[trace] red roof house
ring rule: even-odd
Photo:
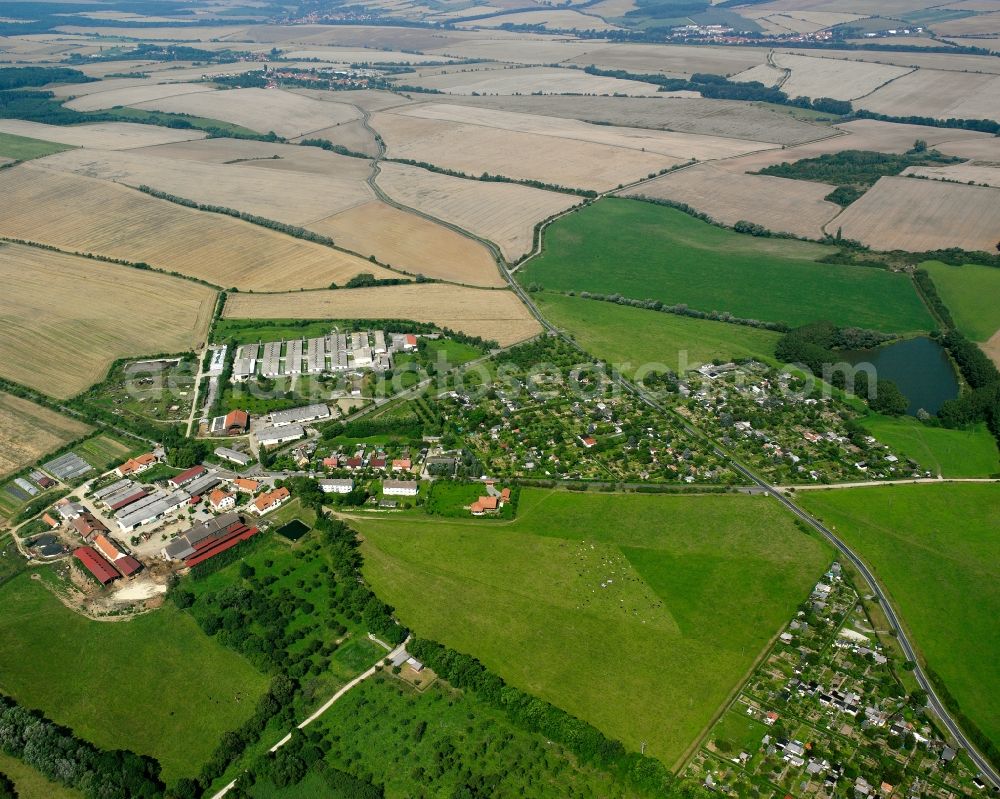
[[[228,436],[233,436],[240,435],[246,432],[249,428],[249,416],[247,412],[240,410],[233,410],[226,415],[225,422],[225,428]]]
[[[90,573],[103,585],[108,584],[121,576],[117,570],[95,550],[90,547],[82,546],[74,550],[73,554]]]

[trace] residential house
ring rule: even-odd
[[[383,482],[383,494],[387,495],[410,496],[415,496],[418,492],[418,485],[417,481],[394,480],[387,480]]]
[[[213,509],[217,511],[226,511],[235,508],[236,504],[236,496],[219,488],[215,488],[209,495],[209,502]]]
[[[115,473],[122,478],[143,472],[150,468],[157,463],[156,457],[151,453],[146,453],[135,458],[131,458],[116,468]]]
[[[261,485],[258,481],[246,478],[237,478],[231,481],[232,486],[237,492],[253,494],[257,492]]]
[[[324,493],[331,493],[346,494],[351,492],[354,487],[354,482],[350,479],[322,479],[317,482]]]
[[[287,488],[282,487],[262,494],[254,500],[251,509],[260,516],[278,507],[290,499],[290,493]]]

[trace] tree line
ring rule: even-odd
[[[166,788],[160,776],[161,766],[154,758],[125,750],[104,750],[77,736],[70,730],[52,721],[38,711],[23,707],[10,697],[0,694],[0,750],[34,768],[51,781],[79,791],[89,799],[159,799]]]

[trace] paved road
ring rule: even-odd
[[[913,673],[919,685],[928,695],[928,704],[960,747],[966,750],[985,780],[1000,789],[1000,774],[978,751],[953,718],[939,697],[922,667],[918,656],[878,580],[857,554],[827,527],[798,506],[777,488],[769,484],[718,446],[706,434],[690,425],[683,417],[679,417],[688,433],[697,439],[707,441],[719,456],[730,463],[736,470],[780,502],[790,511],[825,537],[857,568],[881,605],[907,659],[916,664]],[[526,291],[517,283],[508,270],[503,269],[512,288],[546,329],[584,352],[575,341],[558,330],[545,319],[534,305]],[[666,408],[619,374],[612,376],[622,388],[629,391],[647,404],[665,414],[675,414],[673,410]]]

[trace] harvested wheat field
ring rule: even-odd
[[[0,479],[14,473],[38,460],[41,456],[83,436],[93,430],[90,426],[71,417],[62,415],[21,397],[0,392]]]
[[[793,55],[785,53],[777,53],[772,57],[775,65],[791,72],[780,88],[791,97],[804,96],[813,98],[824,97],[845,100],[851,100],[868,94],[892,80],[900,78],[913,70],[905,67],[819,57]]]
[[[223,314],[227,318],[265,319],[270,318],[297,319],[392,318],[428,322],[509,345],[541,333],[541,326],[512,292],[507,290],[470,288],[443,284],[413,284],[415,285],[274,294],[230,294]]]
[[[204,341],[214,308],[216,294],[211,289],[183,279],[26,246],[7,244],[0,245],[0,279],[6,287],[3,306],[6,324],[0,327],[0,375],[60,398],[70,397],[102,379],[111,362],[118,358],[163,352],[177,352],[195,349]]]
[[[471,27],[485,29],[498,28],[503,25],[531,25],[554,30],[585,30],[604,31],[619,30],[618,26],[607,23],[604,19],[569,9],[543,9],[536,11],[526,11],[522,13],[507,13],[466,23],[458,22],[455,27]]]
[[[589,75],[581,70],[539,67],[523,67],[488,70],[453,72],[429,76],[412,77],[406,74],[399,79],[403,83],[442,91],[447,94],[468,95],[475,93],[480,95],[575,94],[607,95],[620,94],[631,96],[658,96],[657,85],[638,81]],[[693,92],[687,92],[692,96],[699,96]]]
[[[768,176],[731,173],[710,164],[701,164],[660,177],[625,192],[625,196],[665,199],[685,203],[726,225],[732,225],[741,220],[757,223],[771,230],[816,239],[823,238],[823,226],[840,212],[840,206],[822,199],[835,188],[826,184]]]
[[[857,102],[857,106],[874,112],[896,116],[919,115],[939,118],[1000,119],[1000,76],[991,74],[973,74],[922,69],[891,83]]]
[[[968,162],[962,164],[935,166],[921,166],[908,168],[902,174],[908,176],[913,175],[925,177],[934,180],[939,180],[967,184],[986,185],[1000,188],[1000,163],[994,162]]]
[[[460,97],[449,98],[449,103],[482,107],[504,111],[544,115],[620,126],[659,129],[683,133],[732,138],[786,145],[798,144],[838,134],[832,127],[812,123],[747,102],[698,98],[646,97],[548,96],[522,96]]]
[[[551,136],[514,132],[481,126],[410,117],[382,111],[374,116],[373,125],[386,143],[388,157],[414,160],[477,176],[485,172],[521,180],[533,180],[573,188],[607,190],[681,163],[682,159],[588,142],[562,139]]]
[[[449,122],[574,141],[586,142],[668,156],[683,160],[691,159],[706,160],[731,157],[745,153],[775,148],[772,144],[726,137],[698,136],[668,131],[591,124],[575,119],[519,113],[447,103],[429,103],[409,106],[389,113],[410,117]]]
[[[732,76],[731,80],[738,82],[758,82],[771,87],[779,86],[787,77],[787,73],[783,70],[766,63],[753,66],[749,69]]]
[[[164,144],[204,139],[205,135],[203,131],[171,129],[152,125],[125,123],[103,123],[68,126],[52,125],[15,119],[0,119],[0,133],[8,133],[72,146],[106,150],[127,150]]]
[[[866,150],[889,153],[902,153],[912,148],[916,139],[922,139],[932,147],[939,147],[942,152],[950,153],[952,146],[962,147],[972,143],[977,147],[983,146],[980,142],[996,142],[995,138],[988,134],[971,131],[884,122],[872,120],[858,120],[832,126],[830,137],[801,145],[750,154],[717,162],[719,168],[732,172],[747,172],[759,170],[769,165],[795,161],[849,149]]]
[[[374,195],[365,182],[369,172],[368,161],[315,150],[334,166],[329,173],[320,175],[281,170],[266,170],[254,168],[255,161],[232,164],[219,164],[170,158],[156,157],[148,152],[111,152],[78,149],[65,152],[66,158],[51,157],[40,163],[48,168],[115,182],[134,187],[145,185],[166,193],[205,204],[231,208],[294,225],[303,226],[372,200]]]
[[[566,61],[577,57],[583,60],[587,53],[606,49],[608,45],[600,41],[592,42],[568,40],[557,40],[550,38],[526,38],[514,41],[498,38],[484,38],[495,34],[483,33],[479,39],[452,42],[426,48],[427,53],[437,55],[450,55],[462,58],[484,58],[492,61],[533,65],[545,65]]]
[[[221,91],[195,93],[139,103],[133,107],[144,109],[187,114],[225,121],[263,133],[273,132],[287,138],[302,136],[344,122],[360,118],[360,111],[342,103],[324,103],[301,95],[274,89],[245,88]]]
[[[363,271],[382,278],[399,276],[356,257],[223,215],[194,210],[108,182],[24,164],[0,171],[0,191],[6,199],[0,206],[0,236],[35,241],[75,252],[86,252],[136,262],[145,262],[158,269],[178,272],[224,287],[235,287],[245,290],[270,291],[325,287],[334,282],[343,283]],[[62,212],[70,205],[75,209],[72,215]]]
[[[378,154],[378,147],[373,134],[365,127],[361,121],[352,121],[316,131],[304,137],[297,137],[291,141],[298,142],[304,139],[324,139],[329,141],[333,144],[342,146],[355,153],[360,153],[367,156],[374,157]]]
[[[48,89],[57,97],[83,97],[91,94],[108,92],[129,87],[137,87],[149,86],[157,82],[152,78],[112,78],[93,82],[78,84],[64,84],[56,85]],[[202,89],[207,90],[207,86]]]
[[[395,201],[458,226],[499,246],[506,260],[513,262],[532,249],[535,225],[579,203],[579,197],[512,184],[469,180],[443,175],[408,165],[382,162],[378,185]]]
[[[834,231],[839,227],[844,237],[860,241],[876,249],[922,251],[955,247],[993,252],[1000,237],[1000,190],[996,189],[901,177],[883,177],[867,192],[827,226],[827,230]]]
[[[365,256],[373,255],[381,262],[410,274],[480,286],[501,286],[506,285],[488,249],[481,244],[452,230],[416,215],[395,208],[380,201],[372,201],[309,225],[309,229],[332,237],[339,245]]]
[[[212,93],[213,89],[209,84],[183,83],[148,83],[116,88],[110,86],[103,92],[95,91],[78,96],[64,104],[68,108],[82,112],[108,109],[118,106],[131,106],[140,103],[199,93]],[[211,116],[208,114],[200,114],[200,116]],[[91,86],[100,84],[86,84]]]
[[[568,58],[568,62],[583,66],[592,65],[605,69],[621,69],[636,73],[657,73],[688,76],[694,73],[708,73],[724,75],[732,75],[767,61],[767,50],[763,48],[722,47],[706,46],[692,47],[683,45],[653,44],[611,44],[579,56]]]
[[[361,48],[333,47],[316,48],[293,50],[282,55],[287,59],[315,60],[340,64],[367,63],[418,64],[429,62],[450,61],[447,57],[404,52]]]

